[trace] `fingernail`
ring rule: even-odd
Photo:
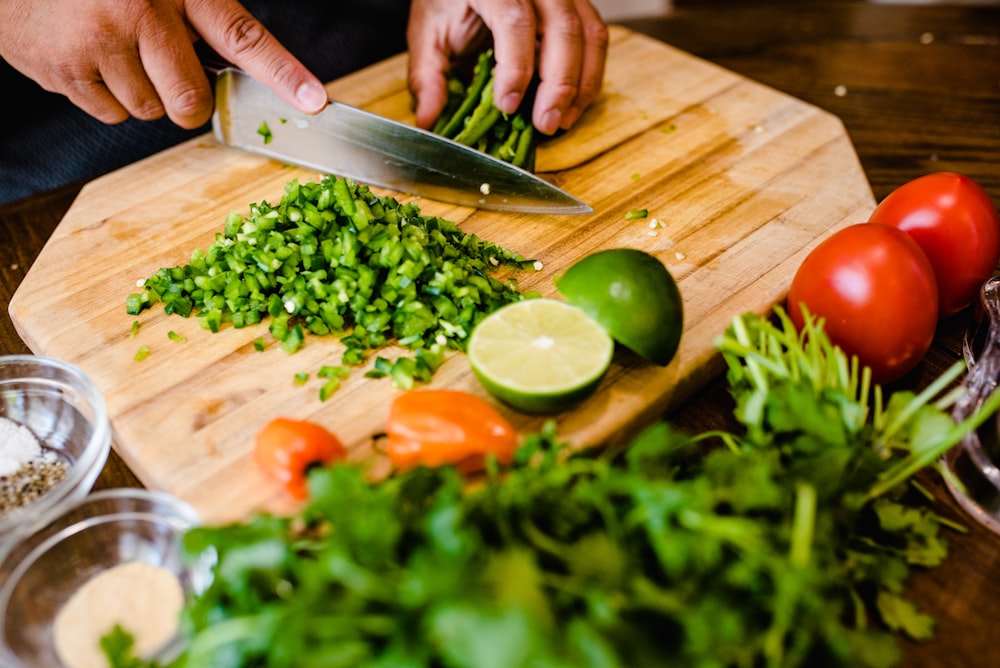
[[[552,109],[544,113],[542,119],[542,123],[540,129],[543,133],[550,134],[554,133],[559,128],[562,117],[562,113],[556,109]]]
[[[501,99],[497,109],[504,113],[511,114],[517,111],[521,101],[521,96],[515,92],[511,92],[504,95]]]
[[[329,99],[325,89],[321,84],[308,82],[299,86],[296,92],[296,99],[303,110],[310,112],[316,112],[324,108],[327,104]]]

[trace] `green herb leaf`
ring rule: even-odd
[[[124,630],[121,625],[115,624],[111,631],[100,639],[100,645],[103,652],[108,661],[109,668],[140,668],[149,665],[134,655],[135,640],[131,633]]]

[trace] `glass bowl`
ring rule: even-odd
[[[947,485],[952,495],[968,514],[990,530],[1000,534],[1000,413],[995,413],[977,429],[966,434],[960,443],[946,453],[941,461]],[[968,368],[963,384],[966,393],[955,405],[952,414],[957,422],[975,413],[1000,384],[1000,276],[995,276],[986,282],[981,289],[976,321],[966,334],[963,344],[963,352]]]
[[[23,477],[11,473],[5,476],[4,500],[11,499],[0,511],[0,558],[22,538],[34,532],[90,491],[108,457],[111,443],[111,431],[104,398],[92,380],[75,366],[52,358],[29,355],[0,355],[0,425],[9,439],[13,429],[20,431],[19,424],[32,433],[18,435],[37,441],[42,454],[31,461],[53,462],[64,471],[63,478],[53,485],[34,483],[38,489],[45,489],[26,503],[16,500],[22,498],[9,490],[26,487]],[[3,461],[5,471],[21,459],[11,459],[11,450],[5,450]]]
[[[120,488],[94,492],[10,552],[4,566],[10,577],[0,587],[0,665],[9,668],[57,667],[83,665],[83,652],[99,653],[99,639],[112,629],[94,628],[90,634],[75,634],[76,629],[59,633],[60,614],[74,608],[99,617],[105,608],[127,608],[123,629],[135,635],[137,649],[140,645],[140,629],[161,639],[155,650],[142,656],[164,662],[174,659],[182,647],[180,631],[173,626],[180,620],[179,607],[208,584],[214,558],[206,553],[194,560],[183,559],[181,549],[184,532],[200,523],[196,512],[187,504],[168,494],[137,488]],[[115,589],[104,588],[105,599],[82,595],[83,588],[90,587],[104,576],[122,566],[141,567],[145,575],[153,574],[170,579],[170,588],[152,587],[152,580],[135,578],[135,571],[130,571],[131,580],[119,580]],[[171,624],[151,631],[147,617],[161,615],[163,607],[173,610]],[[69,654],[66,639],[74,635],[77,651]],[[74,659],[67,665],[59,657],[68,655]],[[178,604],[167,604],[165,598]]]

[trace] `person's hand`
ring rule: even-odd
[[[523,99],[537,66],[540,79],[532,112],[532,122],[539,131],[548,134],[570,127],[600,92],[608,45],[608,28],[589,0],[413,0],[408,35],[410,58],[409,86],[416,99],[416,122],[420,127],[430,128],[443,108],[447,98],[446,77],[453,60],[479,47],[484,28],[491,32],[497,65],[495,72],[495,104],[504,113],[514,113]]]
[[[166,115],[181,128],[197,128],[211,118],[214,97],[207,77],[193,47],[199,36],[223,58],[248,72],[306,114],[317,112],[327,104],[327,95],[321,82],[298,61],[236,0],[147,0],[139,3],[116,0],[4,0],[0,5],[0,57],[47,90],[65,95],[77,106],[106,124],[119,123],[130,116],[149,121]]]

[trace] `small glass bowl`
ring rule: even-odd
[[[111,447],[111,430],[103,396],[91,379],[75,366],[52,358],[29,355],[0,356],[0,416],[29,428],[44,450],[69,465],[67,474],[43,494],[24,504],[0,515],[0,558],[22,538],[34,532],[89,492],[106,462]]]
[[[945,480],[952,495],[971,517],[992,531],[1000,534],[1000,413],[996,413],[985,421],[979,428],[966,434],[961,442],[943,456],[941,462],[946,475]],[[958,422],[975,413],[1000,384],[1000,275],[986,281],[981,290],[976,322],[968,331],[963,342],[963,353],[969,370],[963,382],[966,393],[956,404],[952,412],[953,418]]]
[[[99,490],[89,495],[49,525],[10,551],[4,567],[10,577],[0,587],[0,664],[6,668],[58,667],[63,665],[58,658],[54,628],[56,618],[61,609],[86,582],[115,566],[138,561],[164,568],[176,576],[186,600],[204,589],[210,581],[214,556],[207,553],[192,561],[183,558],[181,550],[184,532],[200,523],[196,510],[169,494],[137,488]],[[179,632],[151,658],[163,662],[171,661],[184,646]]]

